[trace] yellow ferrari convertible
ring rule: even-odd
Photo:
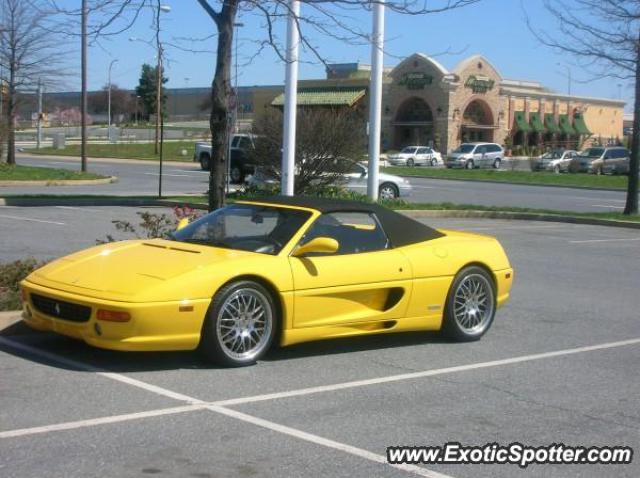
[[[347,201],[297,197],[278,197],[236,203],[210,213],[189,224],[182,224],[170,239],[134,240],[105,244],[58,259],[32,273],[21,283],[24,321],[34,329],[51,331],[80,339],[93,346],[124,351],[200,350],[206,357],[222,365],[239,366],[256,362],[276,340],[282,345],[329,338],[406,331],[441,330],[456,341],[478,340],[491,326],[497,309],[508,300],[514,272],[500,243],[493,237],[445,230],[437,230],[378,205]]]

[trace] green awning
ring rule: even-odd
[[[573,126],[577,133],[577,134],[582,135],[592,135],[591,131],[588,128],[585,122],[584,118],[582,114],[575,114],[574,117],[574,121]]]
[[[548,133],[560,133],[560,129],[558,125],[555,120],[554,114],[552,113],[546,113],[544,119],[545,117],[545,126],[547,130]]]
[[[341,87],[336,88],[316,88],[300,89],[297,94],[297,106],[352,106],[358,101],[365,96],[366,92],[365,88]],[[284,94],[280,94],[271,103],[272,106],[284,106]]]
[[[575,135],[576,133],[575,129],[572,126],[569,121],[568,115],[564,114],[566,115],[559,115],[559,125],[561,133],[569,135]]]
[[[525,112],[521,111],[516,111],[514,115],[515,123],[515,127],[516,131],[521,131],[525,133],[533,131],[530,125],[525,118]]]
[[[541,119],[540,113],[536,112],[533,112],[529,113],[529,122],[534,132],[539,133],[545,133],[546,129]]]

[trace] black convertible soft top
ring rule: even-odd
[[[380,222],[390,242],[392,247],[400,247],[439,238],[445,235],[440,232],[408,217],[374,203],[368,203],[356,201],[302,196],[270,196],[272,197],[256,198],[245,202],[258,202],[267,204],[301,207],[317,210],[322,213],[343,212],[355,212],[374,213]]]

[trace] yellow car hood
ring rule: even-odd
[[[161,286],[164,282],[190,272],[238,257],[245,257],[248,253],[242,251],[221,249],[158,239],[111,243],[88,249],[59,259],[36,271],[28,277],[28,281],[57,289],[67,290],[88,296],[116,300],[132,300],[132,296],[143,293],[151,287]]]

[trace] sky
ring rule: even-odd
[[[468,56],[482,53],[499,71],[503,78],[538,81],[557,92],[566,92],[568,87],[567,70],[572,70],[572,94],[588,96],[632,100],[633,91],[627,83],[609,78],[592,81],[588,72],[583,71],[570,56],[557,53],[539,43],[525,24],[525,7],[534,24],[553,28],[553,21],[543,7],[542,0],[484,0],[465,8],[424,16],[408,16],[387,11],[385,25],[385,66],[392,66],[413,53],[420,52],[432,56],[449,69]],[[162,41],[166,43],[168,88],[205,87],[210,85],[214,70],[216,38],[194,41],[215,34],[214,25],[196,0],[165,0],[163,4],[171,7],[171,11],[161,16]],[[143,14],[129,31],[103,40],[89,48],[88,80],[90,89],[98,89],[107,83],[108,68],[111,61],[117,59],[112,68],[112,82],[123,88],[135,88],[143,62],[155,64],[155,48],[139,40],[152,40],[154,32],[151,22],[151,11]],[[243,86],[283,84],[285,65],[271,49],[265,49],[257,55],[257,42],[266,37],[266,30],[261,19],[245,12],[237,20],[245,25],[238,29],[238,85]],[[307,32],[309,39],[328,62],[361,62],[369,65],[371,53],[368,46],[349,44],[315,32]],[[324,66],[308,51],[301,51],[300,80],[325,77]],[[344,20],[363,31],[370,30],[371,13],[363,10],[350,12]],[[66,90],[79,90],[78,75],[64,86]],[[281,39],[285,37],[285,24],[279,22],[274,29]],[[301,15],[311,14],[309,7],[303,5]],[[72,68],[78,68],[79,58],[71,63]]]

